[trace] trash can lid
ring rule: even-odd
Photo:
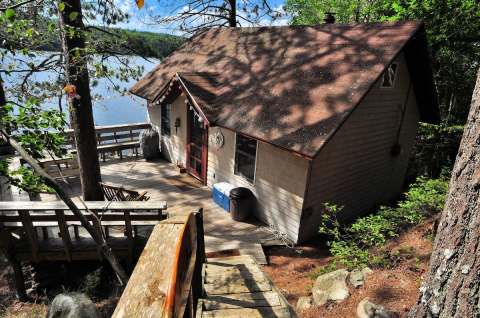
[[[238,188],[233,188],[230,192],[230,197],[233,198],[241,199],[253,197],[253,194],[251,190],[247,188],[243,187],[236,187]]]
[[[215,184],[214,183],[213,187],[223,194],[228,196],[230,192],[234,187],[234,186],[226,182],[220,182]]]

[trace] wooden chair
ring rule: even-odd
[[[139,193],[138,191],[130,190],[126,189],[122,187],[118,187],[110,185],[104,183],[100,183],[101,187],[106,199],[110,201],[147,201],[151,198],[147,195],[147,191]]]

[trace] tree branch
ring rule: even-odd
[[[34,2],[37,0],[28,0],[18,3],[15,4],[7,7],[4,7],[0,8],[0,11],[5,11],[9,9],[15,9],[22,6],[32,2]]]

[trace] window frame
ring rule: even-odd
[[[171,115],[172,105],[170,104],[165,104],[161,106],[161,112],[160,117],[161,128],[160,126],[161,134],[162,136],[166,136],[170,137],[171,135]],[[167,112],[168,114],[168,119],[167,117],[168,123],[168,125],[165,125],[164,119],[166,115]],[[168,132],[165,130],[168,129]],[[168,107],[168,112],[167,110]]]
[[[390,89],[395,88],[396,83],[398,75],[399,67],[399,63],[395,62],[393,63],[391,63],[385,70],[382,75],[381,79],[380,88],[385,89]],[[392,66],[395,66],[395,71],[393,77],[391,86],[386,86],[384,85],[385,79],[385,77],[387,73]]]
[[[255,184],[257,167],[258,154],[258,150],[259,144],[258,140],[249,136],[239,133],[235,133],[234,146],[234,165],[233,169],[234,175],[239,177],[251,184],[253,185]],[[253,173],[253,179],[251,180],[242,174],[238,174],[237,163],[237,142],[238,136],[239,136],[253,140],[256,143],[255,148],[254,168]]]

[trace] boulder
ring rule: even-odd
[[[360,318],[397,318],[398,314],[394,312],[388,310],[383,307],[384,306],[377,305],[371,302],[368,298],[365,298],[358,304],[357,309],[357,317]]]
[[[307,296],[303,296],[299,298],[297,302],[296,309],[298,311],[303,311],[312,307],[312,303],[313,303],[312,297]]]
[[[46,318],[99,318],[101,317],[95,305],[85,294],[79,293],[63,293],[56,296],[53,300],[48,309]]]
[[[354,270],[350,273],[349,278],[349,282],[356,288],[363,286],[365,278],[371,273],[373,272],[370,268],[366,267],[361,270]]]
[[[312,289],[313,300],[315,304],[319,306],[324,305],[327,301],[332,300],[337,301],[341,301],[345,299],[349,296],[349,292],[348,287],[346,283],[346,279],[350,273],[346,269],[341,269],[320,276],[317,278]]]
[[[156,158],[160,156],[159,135],[156,130],[149,128],[151,129],[146,129],[141,132],[139,137],[140,145],[141,150],[145,159],[152,159]]]
[[[362,273],[364,276],[365,277],[366,277],[374,272],[373,271],[373,270],[368,267],[366,267],[362,269]]]

